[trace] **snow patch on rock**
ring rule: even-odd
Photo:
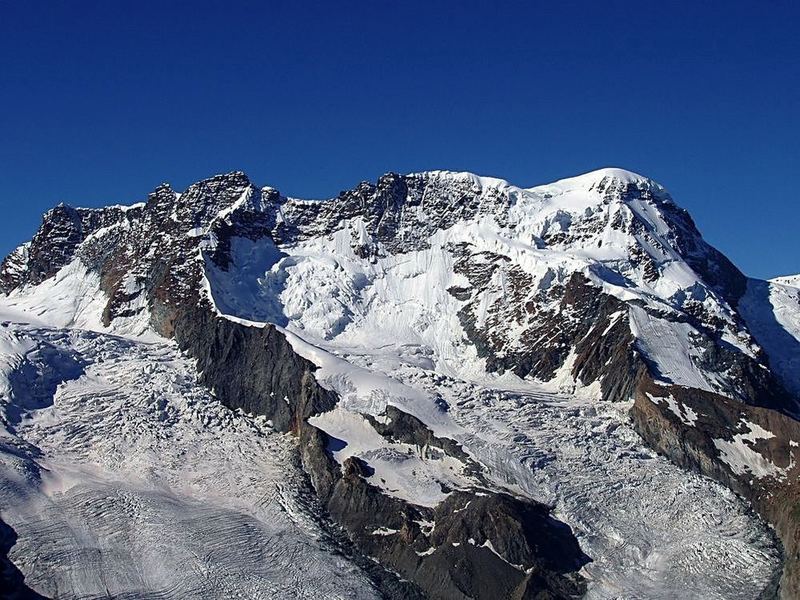
[[[784,476],[793,465],[793,459],[790,455],[790,465],[785,468],[780,468],[768,459],[755,448],[757,442],[775,437],[774,433],[767,430],[757,424],[742,420],[739,426],[747,428],[747,432],[734,435],[733,440],[714,439],[713,443],[720,453],[721,460],[727,464],[735,474],[740,475],[748,474],[757,478],[774,477]]]

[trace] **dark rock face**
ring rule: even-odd
[[[81,216],[77,210],[65,205],[60,205],[45,214],[40,231],[34,236],[28,249],[28,262],[27,281],[36,284],[53,275],[68,262],[77,246],[85,236]]]
[[[361,217],[373,243],[380,242],[387,252],[396,253],[427,247],[427,239],[437,231],[451,226],[460,220],[471,219],[481,214],[490,214],[505,222],[507,210],[513,201],[508,191],[500,189],[481,190],[470,180],[442,180],[432,174],[404,175],[389,173],[379,178],[376,184],[364,182],[351,190],[342,192],[337,198],[324,202],[305,202],[290,200],[282,207],[285,218],[277,227],[274,236],[279,243],[326,235],[341,229],[346,220]]]
[[[341,524],[363,551],[413,583],[429,598],[571,598],[583,593],[585,585],[576,572],[588,559],[581,551],[569,527],[551,518],[548,508],[538,503],[487,490],[462,490],[455,492],[433,509],[414,505],[386,495],[363,479],[371,472],[363,461],[351,457],[345,461],[343,474],[335,463],[329,463],[325,482],[316,489],[331,515]],[[303,454],[307,466],[321,459],[309,458],[310,450]]]
[[[201,381],[210,388],[221,402],[233,409],[240,408],[249,413],[268,416],[277,430],[297,432],[308,417],[334,408],[337,399],[335,395],[316,384],[313,373],[317,369],[313,364],[296,354],[283,335],[272,326],[248,327],[214,315],[208,305],[182,312],[175,322],[175,338],[181,348],[196,359]]]
[[[487,357],[487,369],[502,372],[508,370],[523,378],[530,377],[545,381],[551,379],[573,351],[576,355],[570,373],[581,383],[588,385],[600,379],[603,400],[624,400],[631,396],[638,381],[646,371],[646,365],[636,350],[627,315],[627,306],[620,300],[600,292],[582,274],[574,273],[564,285],[557,284],[529,295],[530,284],[523,275],[510,279],[512,286],[509,293],[489,309],[491,316],[481,328],[477,326],[477,302],[466,304],[459,314],[464,330],[481,355]],[[467,277],[475,289],[481,289],[496,268],[504,268],[507,257],[491,256],[477,268],[462,249],[455,268]],[[510,339],[507,325],[509,321],[522,325],[524,329],[518,339]],[[469,290],[459,290],[465,297]]]
[[[52,276],[71,261],[79,244],[85,241],[88,236],[100,229],[121,221],[126,218],[133,218],[138,210],[116,207],[93,209],[75,208],[62,204],[45,213],[40,229],[29,243],[19,248],[6,258],[0,266],[0,292],[6,293],[23,284],[37,284]]]

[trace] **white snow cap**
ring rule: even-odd
[[[632,183],[643,183],[653,184],[662,187],[649,178],[629,170],[613,167],[607,167],[592,171],[573,177],[562,179],[550,184],[573,189],[579,188],[588,189],[605,179],[612,179],[619,182],[627,184]]]
[[[580,175],[538,185],[525,189],[533,189],[547,185],[556,185],[573,189],[588,189],[604,179],[608,178],[624,183],[635,183],[644,182],[658,187],[662,187],[651,179],[629,170],[615,167],[605,167],[585,173]],[[483,188],[492,187],[516,187],[505,179],[478,175],[474,173],[444,170],[431,170],[427,171],[409,173],[409,176],[418,176],[433,179],[448,179],[470,181],[478,186]]]

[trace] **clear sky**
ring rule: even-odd
[[[345,0],[318,2],[0,0],[0,250],[3,254],[32,235],[44,210],[60,201],[86,206],[139,201],[162,180],[178,188],[218,172],[242,169],[256,182],[298,197],[327,197],[385,172],[436,169],[467,170],[503,178],[525,187],[605,166],[621,166],[657,179],[692,213],[705,237],[750,275],[765,277],[800,272],[800,34],[800,3],[759,1],[615,2],[352,2]]]

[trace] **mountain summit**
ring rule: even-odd
[[[385,175],[326,200],[300,200],[254,184],[240,171],[195,182],[180,194],[164,183],[139,204],[93,209],[59,206],[46,213],[38,233],[7,257],[0,268],[2,304],[17,328],[39,348],[89,366],[101,357],[81,335],[100,336],[110,346],[124,342],[129,361],[149,362],[153,344],[169,348],[171,364],[197,396],[231,409],[229,419],[263,419],[272,436],[292,432],[299,482],[291,493],[304,501],[298,510],[331,545],[319,550],[322,565],[334,546],[384,596],[454,598],[606,597],[618,592],[668,598],[680,594],[745,598],[773,591],[778,553],[765,530],[724,488],[691,472],[716,480],[744,497],[775,527],[786,553],[780,590],[788,599],[800,591],[796,553],[800,531],[795,517],[800,439],[800,296],[790,282],[750,280],[703,238],[692,220],[660,184],[628,170],[609,168],[524,189],[500,179],[443,171]],[[28,449],[30,464],[64,447],[39,446],[24,424],[44,410],[7,393],[8,434]],[[722,547],[734,538],[743,563],[731,566]],[[702,522],[700,514],[725,515],[730,531]],[[16,494],[13,514],[24,526],[26,501]],[[96,458],[110,474],[122,468],[104,455]],[[45,385],[42,394],[58,407],[59,391]],[[119,583],[118,593],[145,593],[151,590]],[[641,570],[656,559],[673,567]],[[672,500],[660,497],[666,489],[683,490]],[[29,369],[52,373],[45,362]],[[227,424],[214,434],[228,440]],[[8,369],[9,382],[22,367]]]

